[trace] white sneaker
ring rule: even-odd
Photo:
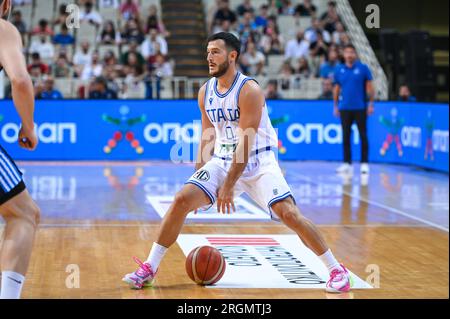
[[[336,171],[338,174],[349,175],[353,175],[353,166],[351,165],[352,164],[344,163],[336,169]]]
[[[360,173],[364,175],[367,174],[369,174],[370,171],[369,164],[365,163],[362,163],[360,167]]]

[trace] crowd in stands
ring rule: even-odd
[[[60,5],[56,19],[40,19],[36,25],[28,26],[21,13],[21,6],[32,5],[32,0],[14,0],[14,10],[10,20],[20,32],[26,45],[24,50],[28,63],[28,69],[34,84],[37,99],[58,99],[64,96],[54,88],[55,79],[78,79],[88,84],[81,85],[77,93],[80,98],[128,98],[130,89],[140,84],[144,84],[146,99],[159,98],[160,79],[173,76],[173,64],[168,57],[168,47],[166,38],[169,34],[165,28],[164,24],[158,13],[158,8],[154,5],[144,9],[139,7],[136,0],[124,0],[120,3],[116,0],[80,0],[80,23],[96,27],[98,37],[92,41],[77,40],[76,29],[69,29],[66,23],[70,14],[65,11],[69,2]],[[117,9],[117,19],[105,21],[97,9],[108,7]],[[99,46],[108,46],[112,49],[100,52]]]
[[[102,98],[128,98],[130,90],[141,84],[145,84],[145,98],[159,98],[160,79],[169,78],[174,75],[174,62],[168,58],[168,45],[166,39],[170,34],[166,29],[155,5],[141,9],[135,0],[78,0],[81,7],[80,23],[98,27],[96,43],[81,40],[65,25],[68,18],[67,4],[61,4],[56,17],[50,20],[42,19],[36,25],[28,26],[21,16],[20,6],[29,5],[33,0],[14,0],[15,7],[11,21],[19,30],[28,44],[26,51],[29,63],[28,68],[36,87],[36,98],[62,98],[53,87],[55,79],[73,78],[91,83],[80,87],[77,93],[79,97]],[[211,6],[207,15],[207,26],[210,34],[222,31],[231,32],[240,38],[242,45],[239,66],[242,72],[251,76],[272,76],[267,72],[270,55],[284,56],[284,62],[279,70],[275,73],[282,81],[268,81],[267,97],[283,98],[278,90],[300,89],[299,81],[304,78],[322,79],[323,93],[316,98],[327,99],[332,98],[333,75],[335,68],[342,60],[342,48],[351,41],[336,10],[336,3],[329,0],[326,12],[319,12],[312,0],[268,0],[266,4],[259,7],[253,6],[252,0],[245,0],[235,8],[231,8],[229,0],[215,0],[215,5]],[[291,40],[289,35],[281,34],[278,22],[279,18],[288,15],[298,18],[309,17],[310,25],[300,25]],[[98,9],[106,7],[115,8],[117,15],[117,20],[104,20]],[[110,50],[99,52],[98,45],[120,48],[120,51]]]
[[[252,76],[268,76],[266,69],[269,55],[283,55],[285,61],[277,74],[282,76],[281,86],[283,90],[299,86],[291,80],[293,75],[299,78],[323,78],[323,93],[319,98],[331,98],[330,83],[332,87],[334,69],[342,60],[342,50],[345,45],[350,43],[349,37],[337,12],[335,1],[329,1],[326,12],[320,13],[311,0],[304,0],[299,3],[287,0],[270,0],[259,8],[254,7],[251,0],[243,0],[243,3],[236,8],[231,8],[228,0],[216,0],[216,6],[210,10],[208,17],[209,33],[216,33],[222,31],[230,32],[240,37],[242,44],[242,55],[239,62],[242,72]],[[294,39],[287,39],[285,34],[281,34],[278,22],[278,17],[289,15],[296,17],[310,17],[311,25],[299,26]],[[269,81],[267,89],[267,96],[283,98],[277,90],[280,83],[275,84],[275,81]]]

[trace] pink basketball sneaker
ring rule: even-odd
[[[332,293],[342,293],[349,292],[351,288],[351,279],[349,274],[346,268],[341,264],[341,269],[335,268],[337,269],[332,270],[331,275],[330,273],[330,278],[326,285],[326,291]]]
[[[131,288],[136,289],[141,289],[144,287],[150,286],[153,284],[154,278],[156,275],[156,271],[154,273],[149,263],[143,262],[134,256],[133,258],[135,261],[139,266],[139,267],[134,273],[126,274],[122,280],[130,285]]]

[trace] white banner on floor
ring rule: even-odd
[[[227,262],[226,270],[222,279],[215,285],[207,287],[214,288],[294,288],[309,289],[313,288],[324,289],[329,276],[326,268],[317,256],[302,243],[296,235],[185,235],[181,234],[177,241],[186,256],[196,247],[206,245],[215,247],[221,251]],[[353,289],[368,289],[372,288],[369,284],[351,272]]]
[[[187,217],[188,220],[203,220],[205,219],[231,221],[238,220],[270,220],[270,215],[257,206],[251,203],[244,198],[239,197],[234,199],[236,211],[231,214],[224,214],[218,213],[215,205],[206,211],[200,210],[196,214],[190,213]],[[173,201],[174,197],[172,196],[147,196],[147,200],[154,208],[159,215],[163,218]]]

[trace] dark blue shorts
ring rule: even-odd
[[[12,159],[6,151],[0,145],[0,206],[6,202],[23,191],[24,191],[26,187],[22,177],[22,174]]]

